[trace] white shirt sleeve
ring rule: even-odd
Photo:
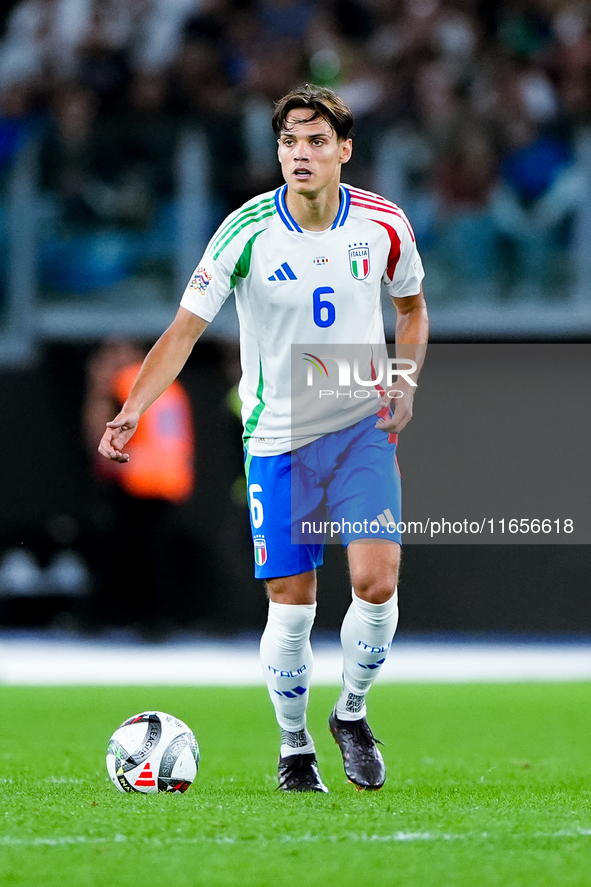
[[[215,260],[213,255],[210,243],[187,285],[181,299],[181,306],[209,322],[213,320],[234,288],[233,274],[235,266],[234,250],[230,248],[226,249]]]

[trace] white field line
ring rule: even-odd
[[[252,843],[252,837],[218,836],[199,835],[191,837],[174,836],[166,837],[144,837],[115,834],[111,836],[94,836],[80,835],[24,838],[8,835],[0,836],[0,847],[61,847],[124,844],[142,846],[164,847],[178,845],[191,845],[208,844],[219,845]],[[259,836],[256,842],[261,845],[323,843],[400,843],[441,842],[472,840],[494,840],[496,836],[488,832],[469,832],[461,834],[440,833],[423,831],[415,832],[398,831],[390,834],[374,834],[347,832],[324,836],[307,833],[302,835],[279,835],[275,837]],[[528,841],[537,839],[541,841],[565,839],[572,840],[591,837],[591,829],[572,829],[553,832],[540,832],[528,837]],[[509,836],[519,841],[523,841],[523,835],[516,833]]]
[[[104,643],[80,641],[28,640],[8,638],[0,641],[0,685],[177,685],[264,686],[264,680],[259,661],[257,642],[203,641],[146,645]],[[394,644],[379,676],[380,682],[398,683],[419,682],[443,682],[591,681],[591,644],[579,643],[566,644],[432,643],[401,641]],[[313,682],[317,685],[339,685],[341,677],[341,654],[338,644],[323,642],[316,644]]]

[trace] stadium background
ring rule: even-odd
[[[357,115],[355,154],[345,179],[391,198],[405,208],[415,227],[426,270],[434,342],[588,342],[591,324],[588,280],[591,262],[591,12],[589,3],[524,0],[503,3],[372,0],[128,0],[23,0],[3,5],[0,56],[0,389],[1,411],[0,559],[14,551],[29,553],[39,571],[15,585],[0,571],[0,625],[79,628],[84,622],[84,600],[94,578],[84,571],[92,545],[93,497],[90,459],[83,442],[81,419],[87,362],[98,342],[117,334],[151,342],[172,318],[182,288],[212,230],[228,211],[253,194],[279,183],[269,118],[273,100],[305,78],[337,87]],[[405,551],[403,631],[590,633],[587,546],[420,546]],[[197,594],[214,601],[197,627],[231,631],[260,627],[264,618],[265,598],[252,576],[250,541],[240,484],[241,460],[239,429],[231,395],[236,379],[236,321],[228,305],[191,358],[182,377],[193,399],[198,446],[196,495],[184,508],[184,520],[197,536]],[[346,606],[347,580],[339,550],[331,548],[323,572],[318,627],[335,630]],[[77,581],[48,592],[42,573],[60,551],[75,552],[80,570]],[[568,366],[556,367],[568,382]]]

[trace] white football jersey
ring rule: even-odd
[[[294,449],[319,436],[297,431],[292,424],[291,395],[291,345],[314,343],[318,349],[337,344],[385,344],[380,290],[383,283],[392,297],[403,297],[418,294],[424,273],[411,226],[400,208],[376,194],[341,184],[339,213],[330,228],[320,232],[303,230],[290,215],[286,203],[287,185],[252,199],[226,218],[211,240],[182,297],[181,305],[210,323],[228,297],[234,291],[239,322],[242,377],[238,391],[241,397],[245,444],[252,455],[274,455]],[[324,433],[343,429],[378,411],[380,404],[374,401],[351,399],[350,403],[336,402],[332,414],[326,405]]]

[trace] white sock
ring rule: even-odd
[[[277,603],[270,601],[266,626],[261,639],[260,648],[261,663],[279,726],[282,732],[280,756],[315,752],[314,743],[306,728],[306,712],[313,665],[313,659],[310,636],[316,613],[316,604],[306,605],[293,605]]]
[[[344,720],[357,720],[366,716],[366,695],[377,676],[390,648],[398,622],[398,597],[396,589],[394,595],[384,604],[375,604],[364,601],[353,592],[351,604],[344,618],[341,629],[341,641],[343,652],[343,688],[336,705],[337,718]]]

